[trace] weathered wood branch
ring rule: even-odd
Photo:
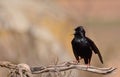
[[[66,71],[71,69],[75,69],[80,70],[91,72],[101,74],[108,74],[115,70],[117,68],[112,67],[108,68],[102,68],[91,66],[84,65],[76,64],[69,62],[67,62],[62,64],[56,65],[51,65],[47,67],[42,66],[40,67],[32,67],[31,70],[33,74],[38,74],[48,72],[54,72],[61,71],[59,72],[63,71]]]
[[[66,62],[61,64],[55,65],[51,65],[44,67],[46,66],[34,67],[30,67],[26,64],[21,64],[23,63],[19,64],[15,65],[17,64],[13,64],[9,62],[0,62],[0,66],[3,67],[10,69],[11,71],[10,75],[12,75],[9,77],[14,77],[15,74],[15,76],[18,75],[21,77],[32,77],[32,74],[37,74],[51,72],[59,72],[66,71],[71,69],[75,69],[80,70],[91,72],[99,74],[108,74],[114,71],[116,68],[112,67],[108,68],[102,68],[91,66],[87,67],[89,66],[77,64],[70,62]]]

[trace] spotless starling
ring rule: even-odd
[[[97,54],[102,64],[103,64],[103,60],[99,50],[95,44],[90,38],[86,37],[85,33],[86,33],[83,27],[84,26],[77,26],[79,27],[75,28],[75,31],[73,40],[71,42],[73,50],[74,55],[78,63],[79,63],[80,59],[84,59],[85,64],[89,64],[90,66],[90,63],[92,55],[92,51],[94,51],[95,54]]]

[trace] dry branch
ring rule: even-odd
[[[89,66],[85,65],[76,64],[69,62],[65,62],[67,63],[57,65],[53,65],[46,67],[43,66],[39,67],[32,67],[31,70],[33,74],[38,74],[48,72],[55,72],[60,71],[58,72],[66,71],[71,69],[75,69],[80,70],[91,72],[101,74],[108,74],[115,70],[116,68],[111,67],[109,68],[102,68],[91,66],[87,67]]]
[[[72,69],[82,70],[95,73],[102,74],[108,74],[114,71],[116,68],[112,67],[108,68],[102,68],[91,66],[87,67],[89,66],[77,64],[70,62],[66,62],[61,64],[55,65],[51,65],[44,67],[46,66],[34,67],[30,67],[26,64],[21,64],[23,63],[19,64],[15,65],[17,64],[13,64],[9,62],[0,62],[0,66],[3,67],[10,69],[11,73],[10,72],[10,77],[14,77],[14,76],[18,75],[18,77],[32,77],[32,74],[37,74],[51,72],[59,72],[57,73],[64,71],[66,71]]]

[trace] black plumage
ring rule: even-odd
[[[84,59],[85,64],[90,64],[91,59],[92,55],[92,51],[94,51],[94,52],[96,55],[97,53],[100,60],[102,64],[103,62],[103,60],[98,48],[97,47],[93,41],[89,38],[85,36],[85,31],[83,27],[84,26],[80,26],[76,28],[75,31],[73,40],[71,42],[73,50],[73,52],[77,61],[78,61],[79,63],[80,59]]]

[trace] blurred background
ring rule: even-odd
[[[31,66],[36,66],[54,64],[55,64],[57,60],[60,64],[60,62],[71,61],[75,60],[71,46],[71,41],[73,37],[74,29],[75,28],[80,25],[83,25],[86,31],[86,35],[91,38],[95,42],[98,47],[99,48],[104,60],[104,64],[101,64],[97,56],[98,55],[93,54],[91,65],[97,66],[100,67],[109,67],[111,66],[119,68],[116,71],[111,74],[107,75],[101,75],[90,73],[89,72],[72,70],[70,77],[97,77],[95,76],[102,77],[119,77],[120,73],[119,67],[120,63],[120,51],[119,53],[120,47],[120,1],[118,0],[0,0],[0,61],[9,61],[15,63],[26,63]],[[2,77],[2,76],[6,77],[8,72],[5,70],[1,68],[0,71],[0,76]]]

